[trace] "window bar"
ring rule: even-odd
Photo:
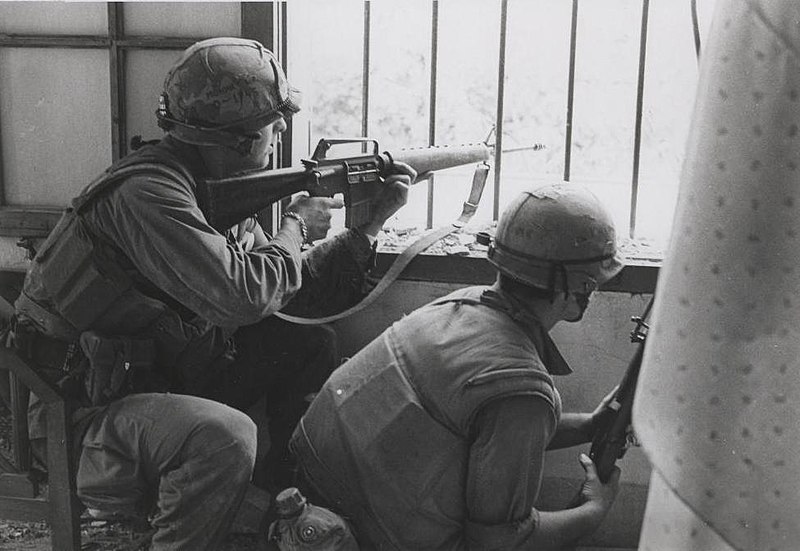
[[[278,35],[275,38],[279,39],[280,58],[285,74],[289,75],[288,56],[288,2],[276,2],[280,24],[276,30]],[[287,124],[287,129],[283,132],[282,141],[283,146],[281,153],[281,167],[291,166],[292,162],[292,137],[293,131],[292,124]]]
[[[570,35],[570,50],[567,99],[567,107],[565,127],[564,180],[569,182],[570,176],[573,111],[575,80],[575,67],[577,36],[578,8],[578,0],[573,0]]]
[[[438,51],[438,2],[434,0],[432,4],[431,45],[431,61],[430,88],[429,111],[429,131],[428,144],[431,146],[435,145],[436,139],[436,109],[437,87]],[[427,218],[427,228],[433,228],[434,192],[434,180],[435,176],[431,176],[427,183],[428,189]]]
[[[701,41],[700,36],[698,16],[697,8],[697,4],[696,0],[691,0],[690,6],[692,23],[694,40],[696,53],[697,58],[699,59],[701,46]]]
[[[119,2],[109,2],[107,6],[108,32],[110,40],[109,49],[110,106],[111,114],[111,126],[112,160],[116,161],[127,154],[126,135],[125,82],[125,52],[119,45],[118,40],[124,36],[124,5]]]
[[[639,65],[638,76],[636,111],[634,134],[634,142],[631,195],[629,228],[629,237],[633,239],[635,235],[639,180],[639,175],[643,105],[644,87],[646,63],[646,55],[649,7],[649,0],[643,0],[640,39]]]
[[[242,2],[240,10],[241,37],[256,40],[274,52],[276,41],[276,21],[275,12],[276,8],[273,2]],[[280,202],[261,210],[257,215],[259,223],[273,234],[277,233],[278,209]],[[277,164],[282,163],[282,146],[281,139],[279,136],[276,140],[276,153],[273,153],[273,163]],[[287,122],[287,127],[292,124],[291,118]]]
[[[7,204],[7,200],[6,196],[4,171],[3,154],[2,125],[2,113],[0,113],[0,207],[1,207]],[[2,74],[0,74],[0,78],[2,78]]]
[[[507,20],[508,6],[508,0],[502,0],[501,6],[500,27],[500,41],[499,48],[498,71],[497,109],[495,122],[496,128],[495,134],[494,171],[494,190],[493,213],[493,220],[497,220],[499,216],[500,188],[501,182],[502,154],[503,123],[504,103],[504,92],[506,49]]]
[[[369,0],[364,0],[364,7],[363,32],[363,49],[362,72],[362,137],[367,137],[369,130],[369,122],[368,118],[369,110],[369,81],[370,59],[370,4]],[[366,143],[362,147],[362,152],[366,152]]]

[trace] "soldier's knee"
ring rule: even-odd
[[[248,478],[253,469],[256,458],[257,446],[257,427],[253,420],[246,414],[237,410],[233,410],[231,424],[231,434],[237,443],[233,448],[233,459],[236,465],[241,469],[247,469],[248,473]]]
[[[223,405],[214,415],[204,421],[202,431],[207,449],[216,449],[218,455],[215,459],[223,464],[230,474],[241,473],[243,477],[249,479],[255,463],[257,447],[257,431],[255,423],[249,416],[238,410]]]

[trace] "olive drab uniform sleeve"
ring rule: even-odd
[[[299,288],[301,281],[301,267],[300,238],[289,231],[280,231],[267,247],[257,251],[245,252],[229,243],[227,239],[208,224],[197,203],[193,191],[183,183],[153,175],[143,175],[129,181],[93,207],[88,216],[91,223],[104,238],[122,251],[143,280],[195,314],[217,326],[231,328],[256,322],[283,307]]]
[[[371,245],[363,232],[358,229],[350,229],[313,246],[304,253],[302,271],[302,287],[283,311],[292,315],[317,317],[333,315],[353,306],[367,294],[374,283],[368,274],[375,262],[375,244]]]

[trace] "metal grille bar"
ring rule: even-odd
[[[369,95],[370,49],[370,30],[371,24],[370,19],[370,2],[365,0],[364,4],[363,35],[363,50],[362,73],[362,136],[368,136],[369,128]]]
[[[575,68],[577,37],[578,9],[578,0],[573,0],[572,7],[572,11],[570,37],[570,51],[568,81],[567,106],[565,128],[564,174],[563,179],[568,182],[570,178],[573,117],[574,94],[575,88]]]
[[[429,111],[429,127],[428,144],[431,146],[435,145],[436,139],[436,110],[437,88],[438,64],[438,27],[439,21],[438,2],[434,1],[432,5],[431,40],[431,63],[430,86]],[[434,201],[434,189],[435,175],[428,180],[427,222],[426,227],[432,229],[434,221],[433,219]]]
[[[635,234],[638,199],[640,157],[641,147],[642,122],[644,87],[646,64],[647,36],[649,16],[649,0],[643,0],[640,39],[639,63],[635,120],[634,137],[633,162],[631,189],[631,196],[629,222],[629,237],[633,238]]]
[[[503,123],[505,80],[506,43],[507,31],[508,0],[502,0],[500,20],[500,42],[499,46],[498,75],[497,106],[495,125],[494,189],[493,204],[493,219],[497,220],[499,216],[500,187],[501,183],[502,161]]]
[[[697,4],[696,0],[691,0],[690,8],[691,14],[692,25],[695,48],[697,58],[699,59],[701,47],[701,43],[699,27],[698,15],[697,8]]]

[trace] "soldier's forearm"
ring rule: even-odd
[[[588,413],[564,413],[561,417],[556,432],[550,442],[547,449],[552,450],[565,448],[580,445],[591,441],[592,435],[592,416]]]

